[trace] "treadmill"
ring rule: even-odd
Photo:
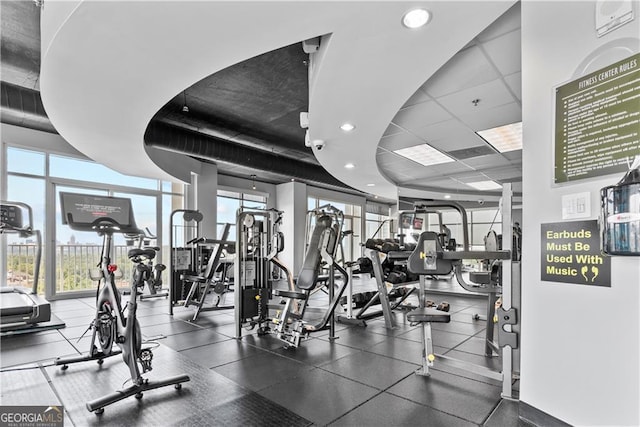
[[[51,307],[48,301],[37,295],[38,281],[42,251],[41,232],[33,229],[33,217],[31,207],[23,203],[3,201],[0,204],[0,234],[17,234],[22,238],[35,237],[36,245],[33,287],[31,289],[20,287],[6,287],[6,277],[0,278],[2,285],[0,289],[0,329],[2,333],[27,329],[37,327],[39,323],[49,322],[51,318]]]

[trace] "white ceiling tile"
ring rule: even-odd
[[[478,114],[498,106],[510,103],[516,101],[501,79],[497,79],[490,82],[470,88],[445,96],[438,98],[437,101],[452,114],[457,117],[472,114]],[[480,100],[476,106],[472,101],[476,99]]]
[[[475,46],[473,46],[456,54],[425,83],[422,88],[430,95],[435,98],[439,97],[482,84],[496,79],[498,75],[493,67],[479,48]]]
[[[522,161],[522,150],[513,150],[515,151],[511,151],[503,153],[502,153],[505,157],[513,163],[516,162],[521,163]]]
[[[515,73],[504,77],[505,81],[514,94],[517,96],[518,100],[522,101],[522,76],[520,72]]]
[[[489,109],[479,110],[473,113],[460,116],[459,119],[470,128],[476,131],[483,130],[521,121],[522,117],[521,107],[517,102],[512,102],[508,104]]]
[[[493,170],[484,172],[485,174],[495,180],[504,181],[508,181],[513,179],[520,180],[522,176],[522,171],[520,168],[508,167],[506,168],[497,168]]]
[[[432,101],[429,101],[401,109],[393,120],[393,123],[405,129],[410,130],[416,129],[431,124],[447,120],[451,118],[451,115],[436,103]]]
[[[447,152],[464,149],[475,147],[479,145],[486,144],[482,139],[473,132],[465,128],[464,127],[464,132],[457,133],[434,141],[429,141],[429,144],[442,151]]]
[[[521,71],[521,30],[516,30],[484,43],[483,45],[484,49],[501,73],[505,76],[517,72]]]
[[[387,136],[392,135],[399,133],[404,132],[402,129],[396,126],[392,123],[390,123],[383,135],[383,136]]]
[[[464,183],[481,181],[483,180],[487,180],[487,176],[483,174],[476,171],[472,171],[452,176],[451,178]]]
[[[403,108],[421,103],[431,100],[431,97],[421,89],[419,88],[405,103],[403,107]]]
[[[494,154],[490,155],[482,156],[466,159],[461,161],[472,167],[476,169],[485,171],[487,169],[494,168],[498,168],[511,165],[509,161],[499,154]]]
[[[389,136],[383,137],[379,143],[379,147],[383,148],[390,151],[394,151],[403,148],[414,146],[419,144],[423,144],[426,142],[421,139],[407,132],[403,131],[402,132]]]
[[[493,39],[499,36],[517,29],[521,28],[521,11],[520,2],[518,2],[513,6],[476,37],[480,41],[482,42]]]
[[[442,139],[448,136],[453,137],[463,134],[468,133],[468,130],[465,125],[456,119],[452,119],[412,130],[414,134],[427,141],[430,141]]]

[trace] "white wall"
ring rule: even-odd
[[[216,238],[217,230],[217,198],[218,182],[217,165],[208,163],[202,163],[199,174],[195,175],[196,203],[195,209],[202,213],[203,219],[200,225],[200,235],[209,238]]]
[[[284,212],[283,217],[282,225],[280,229],[284,234],[285,242],[284,249],[280,256],[281,261],[288,267],[293,275],[296,277],[303,263],[304,255],[307,203],[307,185],[297,182],[290,182],[288,183],[280,184],[276,186],[277,198],[277,209]]]
[[[592,220],[598,216],[599,188],[617,183],[622,174],[558,185],[553,184],[553,121],[554,87],[575,78],[574,73],[588,56],[606,44],[629,44],[622,38],[635,38],[635,52],[639,52],[637,40],[640,34],[639,2],[634,2],[636,20],[601,38],[596,37],[594,27],[595,2],[552,2],[524,1],[522,5],[523,163],[523,223],[521,383],[521,401],[572,425],[640,425],[640,350],[640,257],[612,257],[611,288],[547,282],[540,281],[541,246],[540,223],[561,222],[561,195],[585,191],[591,192]],[[630,56],[630,51],[607,46],[606,55],[611,62]]]

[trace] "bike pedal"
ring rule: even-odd
[[[142,349],[138,357],[143,369],[143,373],[145,373],[152,370],[152,363],[153,355],[151,350],[149,349]]]

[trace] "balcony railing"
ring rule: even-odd
[[[55,271],[56,293],[94,289],[96,285],[96,281],[90,275],[99,275],[99,265],[102,245],[68,244],[56,246],[56,266]],[[33,286],[34,265],[36,256],[37,245],[26,243],[28,244],[7,244],[7,286],[21,286],[29,288]],[[111,262],[118,266],[116,273],[116,284],[120,287],[128,287],[130,282],[133,264],[127,257],[128,247],[124,245],[115,245]],[[40,267],[39,292],[41,293],[44,288],[44,268]]]

